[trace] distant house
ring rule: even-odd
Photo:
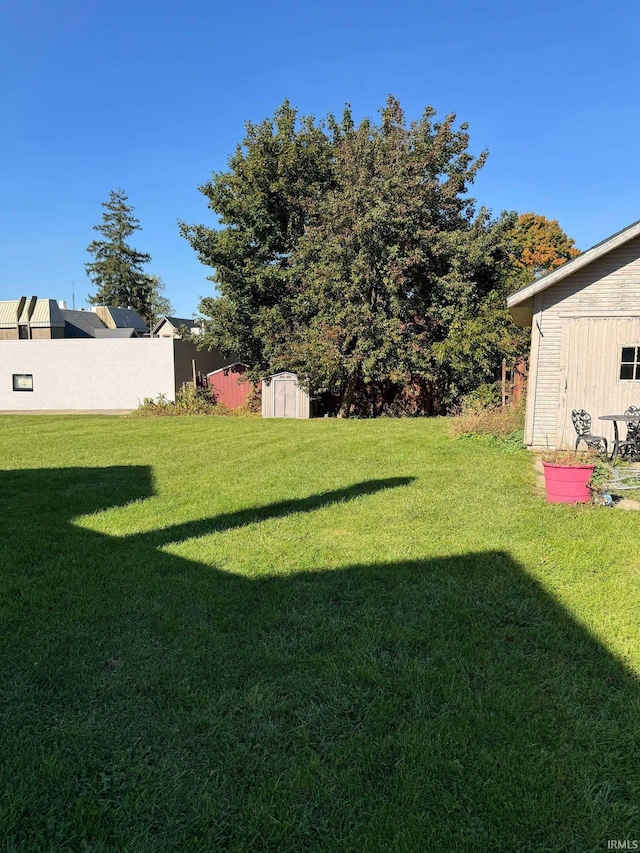
[[[0,341],[27,339],[57,339],[65,337],[65,321],[58,304],[55,300],[47,299],[39,299],[35,296],[28,298],[23,296],[18,299],[0,302]]]
[[[132,309],[118,308],[106,306],[95,306],[93,309],[103,322],[106,328],[113,331],[125,329],[133,329],[136,337],[147,336],[149,333],[148,327],[136,311]]]
[[[576,436],[571,417],[572,410],[585,409],[592,417],[592,432],[613,439],[612,424],[598,420],[599,415],[623,413],[629,405],[640,406],[640,221],[631,225],[510,296],[507,303],[515,322],[522,326],[531,325],[532,337],[527,399],[525,443],[532,448],[573,448]]]
[[[0,341],[13,340],[46,340],[66,338],[106,338],[141,337],[149,333],[146,324],[134,310],[101,306],[97,306],[88,310],[68,310],[64,302],[33,296],[29,298],[23,296],[18,299],[0,302]]]
[[[152,336],[159,337],[181,338],[186,328],[190,335],[197,335],[202,333],[202,328],[200,323],[193,319],[180,318],[165,316],[158,322],[152,330]]]
[[[94,338],[101,332],[106,332],[107,328],[96,312],[92,311],[78,310],[71,310],[61,309],[61,314],[65,322],[65,338]],[[133,337],[134,329],[129,330]]]
[[[135,311],[128,309],[120,309],[104,307],[97,307],[90,311],[61,309],[61,313],[65,321],[65,337],[70,338],[121,338],[142,337],[149,333],[146,325]]]
[[[192,342],[173,337],[152,338],[140,317],[130,309],[99,307],[84,311],[69,310],[53,299],[21,298],[0,303],[0,411],[134,409],[147,397],[162,395],[173,401],[179,389],[196,377],[229,363],[230,359],[217,350],[197,350]]]

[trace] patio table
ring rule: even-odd
[[[636,423],[640,422],[640,415],[616,414],[599,416],[599,420],[608,421],[613,422],[614,430],[614,444],[610,462],[614,463],[617,457],[620,443],[618,424],[619,420],[626,423]]]

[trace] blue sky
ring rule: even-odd
[[[497,214],[503,209],[534,211],[557,220],[582,250],[639,218],[640,59],[638,6],[629,2],[517,2],[425,1],[222,2],[109,0],[0,0],[0,196],[0,300],[28,295],[71,300],[74,281],[76,307],[83,306],[91,287],[85,273],[86,249],[111,189],[124,188],[143,227],[131,243],[153,256],[147,271],[161,276],[178,315],[192,316],[200,296],[213,292],[206,269],[178,233],[177,220],[215,224],[198,187],[216,170],[224,169],[248,119],[258,121],[271,115],[286,96],[303,113],[339,112],[350,101],[356,118],[376,114],[390,92],[399,97],[409,119],[419,116],[426,104],[469,123],[473,154],[487,147],[491,154],[471,193]]]

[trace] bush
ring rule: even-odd
[[[501,383],[498,382],[489,384],[485,383],[481,384],[474,390],[462,398],[460,408],[462,412],[479,412],[483,410],[494,410],[501,405]]]
[[[167,399],[166,395],[161,394],[156,398],[146,398],[134,414],[144,416],[154,415],[161,416],[170,416],[186,414],[216,414],[218,407],[212,394],[206,389],[195,388],[191,385],[185,385],[177,392],[175,403]]]
[[[522,398],[503,409],[492,405],[482,407],[479,402],[474,400],[465,404],[460,414],[451,418],[450,429],[454,438],[466,438],[474,436],[492,436],[504,443],[523,445],[523,439],[525,408],[525,402]]]
[[[145,397],[143,401],[132,414],[145,416],[152,415],[172,414],[168,408],[173,408],[175,404],[167,399],[166,395],[160,393],[157,398]]]
[[[213,392],[205,388],[195,388],[190,384],[186,384],[177,392],[175,403],[167,399],[166,395],[161,394],[156,398],[145,398],[140,406],[133,414],[139,416],[171,416],[204,414],[218,416],[251,417],[260,411],[260,395],[251,395],[243,407],[238,409],[228,409],[224,404],[216,402]]]
[[[205,388],[197,388],[190,384],[185,384],[177,393],[175,407],[180,414],[213,414],[217,407],[215,397],[209,389]]]
[[[262,398],[261,389],[256,388],[256,386],[252,384],[252,386],[246,401],[239,411],[242,411],[243,414],[252,415],[261,415],[262,407]]]

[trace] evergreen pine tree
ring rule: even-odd
[[[109,201],[102,203],[104,210],[102,223],[92,227],[104,237],[93,241],[86,249],[95,259],[85,264],[86,273],[98,291],[87,299],[91,305],[107,305],[112,307],[133,308],[148,323],[153,320],[154,289],[158,289],[156,281],[143,271],[143,266],[151,261],[149,253],[141,253],[129,245],[128,239],[135,231],[140,229],[139,221],[133,214],[133,208],[128,202],[128,198],[124,190],[110,191]]]

